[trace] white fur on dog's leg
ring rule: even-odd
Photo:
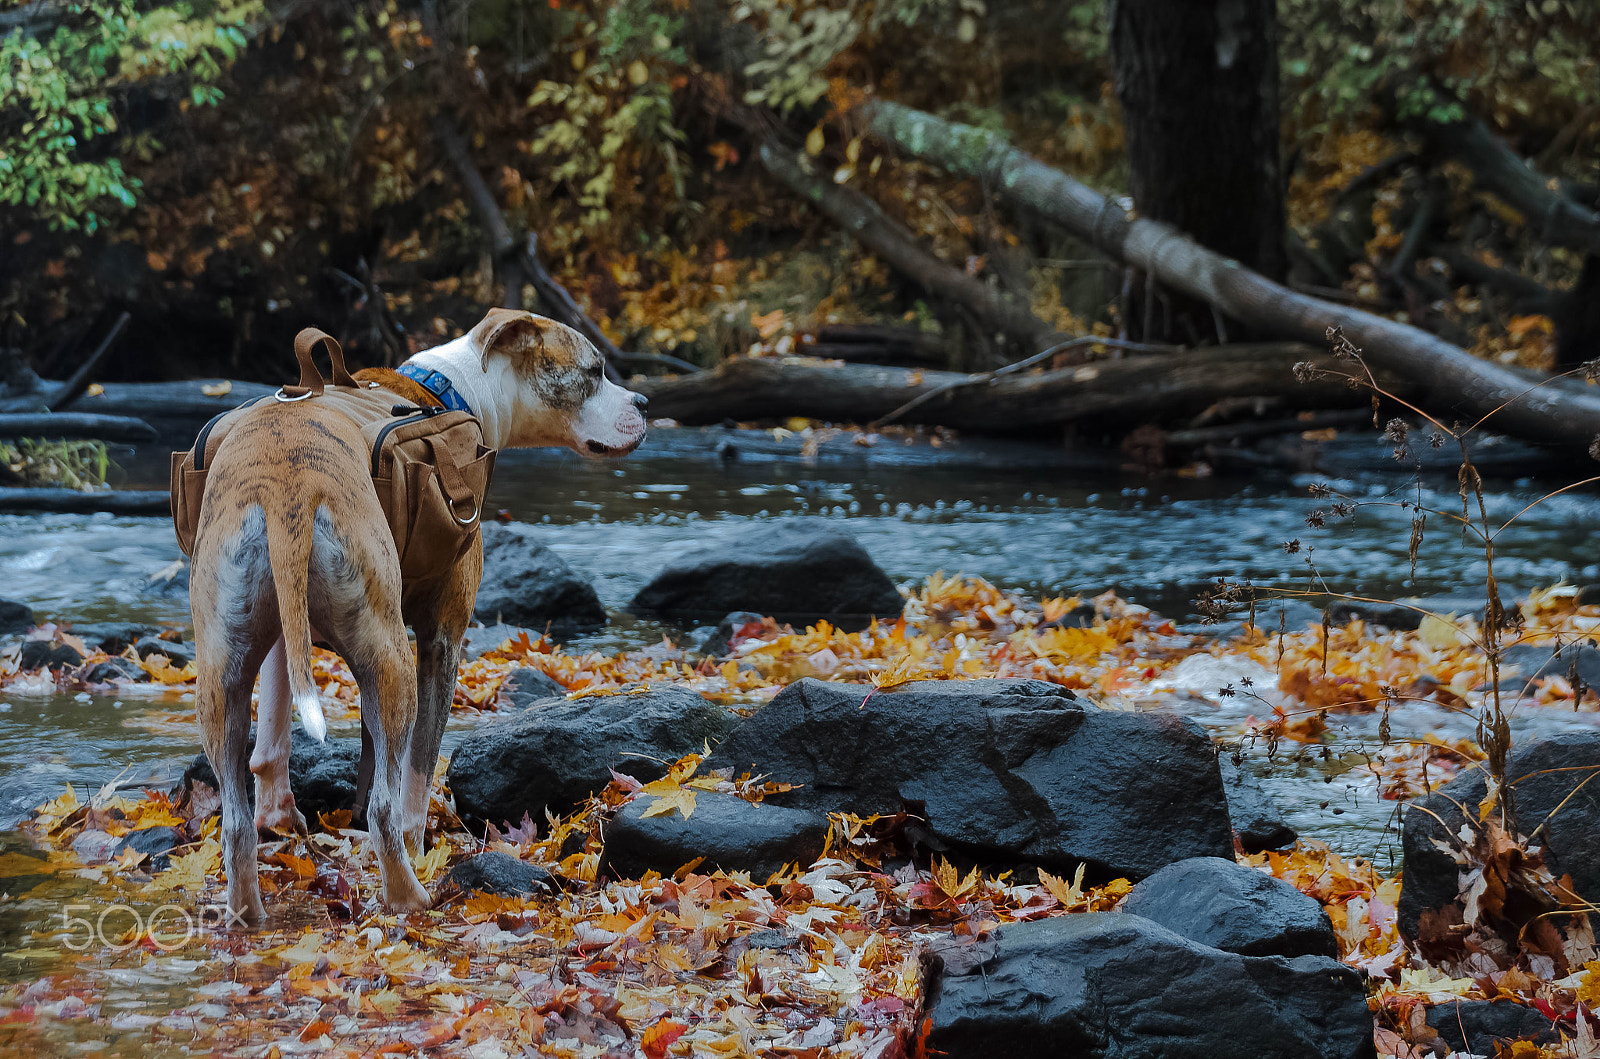
[[[423,851],[426,824],[430,798],[432,776],[415,770],[407,761],[403,770],[401,824],[403,837],[408,853],[414,855]]]
[[[303,728],[310,736],[319,742],[325,742],[327,731],[327,723],[317,693],[311,692],[295,697],[295,706]]]
[[[250,772],[255,776],[256,804],[254,823],[258,830],[282,833],[306,831],[306,822],[295,806],[289,780],[290,738],[290,706],[284,646],[281,637],[263,662],[260,672],[257,714],[257,739],[249,764]]]

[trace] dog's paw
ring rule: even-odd
[[[291,801],[287,806],[280,805],[260,810],[256,813],[254,821],[258,833],[284,836],[308,834],[308,825],[304,816]]]
[[[389,911],[395,913],[405,913],[427,911],[432,905],[432,900],[419,882],[409,873],[405,873],[410,877],[392,880],[387,882],[384,904]]]

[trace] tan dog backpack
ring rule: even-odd
[[[481,424],[470,412],[419,408],[388,391],[360,386],[347,371],[338,342],[317,328],[306,328],[296,336],[295,350],[301,371],[300,383],[212,418],[201,430],[193,449],[172,455],[171,506],[178,542],[185,555],[192,555],[208,469],[223,439],[252,407],[263,400],[291,403],[310,400],[330,403],[359,426],[368,445],[373,484],[395,542],[403,579],[420,581],[449,568],[477,536],[482,505],[497,453],[484,445]],[[332,367],[332,385],[326,384],[312,357],[317,345],[326,344]]]

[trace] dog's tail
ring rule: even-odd
[[[305,520],[303,530],[296,532],[280,520],[270,520],[267,529],[267,549],[275,583],[291,696],[305,731],[320,743],[326,738],[327,726],[311,667],[311,636],[308,604],[309,566],[312,544],[311,520]]]

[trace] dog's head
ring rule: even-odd
[[[522,310],[493,309],[470,333],[486,372],[493,371],[501,357],[515,391],[515,421],[507,444],[514,447],[564,446],[588,457],[619,457],[634,451],[644,438],[646,427],[643,413],[645,398],[611,382],[606,378],[604,357],[585,336],[560,323]]]

